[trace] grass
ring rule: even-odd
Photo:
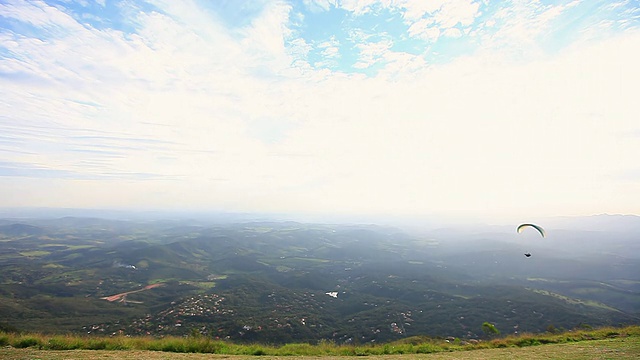
[[[575,359],[579,360],[604,359],[640,359],[640,338],[635,338],[618,338],[602,340],[598,340],[530,347],[521,347],[482,349],[467,351],[444,352],[428,354],[380,355],[367,356],[368,360],[402,360],[425,359],[442,360],[465,359],[475,360],[486,359]],[[245,360],[256,359],[256,355],[234,355],[191,353],[169,353],[157,351],[136,350],[122,351],[92,350],[76,350],[64,351],[29,348],[20,349],[14,348],[0,348],[0,356],[3,360],[34,359],[60,360],[65,359],[113,359],[136,360],[144,359],[155,360],[174,359],[197,360],[204,359],[225,360]],[[319,356],[305,355],[296,356],[296,360],[318,360]],[[262,360],[267,360],[283,359],[284,356],[272,356],[267,355],[258,357]],[[322,360],[344,359],[343,356],[330,355],[322,356]]]
[[[546,290],[532,289],[533,292],[548,296],[551,296],[559,299],[571,304],[580,304],[588,306],[597,307],[613,311],[617,310],[616,309],[599,302],[589,300],[583,301],[585,300],[579,300],[570,298],[566,296],[552,292]],[[589,288],[598,291],[602,291],[601,289],[593,288]],[[578,293],[579,292],[574,289],[574,292]],[[582,288],[585,289],[587,288]]]
[[[211,281],[182,281],[178,282],[181,284],[185,284],[200,288],[200,289],[207,290],[213,288],[216,284],[215,282]]]
[[[237,344],[201,336],[155,338],[151,337],[130,337],[122,336],[110,337],[8,333],[0,332],[0,358],[6,359],[31,357],[31,353],[40,353],[36,357],[57,359],[53,352],[67,351],[65,357],[82,352],[123,350],[127,353],[144,351],[152,353],[195,353],[242,356],[298,356],[319,357],[367,356],[371,357],[397,355],[410,359],[420,354],[439,354],[452,353],[467,358],[489,351],[497,351],[501,354],[515,354],[524,348],[539,348],[539,345],[562,346],[557,348],[570,353],[575,351],[587,353],[584,348],[610,353],[616,358],[627,353],[640,357],[640,325],[621,328],[607,328],[577,330],[556,334],[526,334],[495,339],[471,344],[457,340],[453,342],[425,337],[410,338],[388,344],[348,345],[340,345],[327,341],[314,345],[303,343],[293,343],[280,346],[273,346],[258,344]],[[553,358],[575,358],[571,355],[563,356]],[[530,350],[526,352],[539,352],[539,350]]]
[[[45,256],[51,254],[51,252],[49,251],[39,250],[35,250],[33,251],[27,251],[19,252],[20,255],[27,257],[40,257]]]

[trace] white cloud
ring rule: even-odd
[[[441,8],[448,0],[423,1],[417,0],[401,0],[393,3],[397,7],[405,10],[403,16],[406,21],[410,23],[417,21],[425,16],[425,15],[434,13],[441,9]]]
[[[285,38],[290,35],[290,31],[287,26],[291,9],[290,5],[279,2],[275,2],[266,7],[262,15],[252,22],[252,26],[247,31],[244,38],[244,43],[245,47],[255,47],[258,54],[268,54],[276,59],[281,58],[285,55],[285,48],[284,44]]]
[[[521,56],[527,57],[540,51],[538,43],[540,36],[551,30],[552,22],[568,10],[579,4],[575,2],[563,5],[544,5],[539,2],[518,1],[511,7],[506,7],[495,13],[491,19],[487,20],[486,25],[492,27],[496,27],[496,32],[490,37],[484,37],[485,47],[490,48],[510,48],[513,53],[521,54]]]
[[[377,0],[339,0],[339,6],[344,9],[352,12],[356,15],[362,15],[367,13],[371,11],[373,6],[380,2]]]
[[[255,146],[244,138],[241,112],[251,117],[251,107],[239,112],[232,101],[234,96],[245,96],[255,104],[266,97],[253,93],[264,91],[264,84],[246,75],[248,63],[246,55],[228,35],[218,32],[215,25],[193,31],[186,29],[168,17],[155,13],[138,17],[141,26],[140,37],[134,36],[127,40],[117,33],[83,28],[71,37],[58,39],[54,42],[31,44],[28,39],[18,39],[20,50],[30,60],[18,63],[22,71],[41,77],[53,74],[65,82],[49,79],[51,89],[43,88],[32,97],[21,96],[21,83],[12,83],[5,87],[5,98],[18,106],[11,106],[11,113],[19,116],[25,124],[41,124],[51,117],[58,122],[47,129],[61,138],[75,128],[90,127],[100,134],[105,133],[123,137],[130,132],[143,139],[169,140],[170,145],[163,152],[196,150],[187,160],[180,161],[168,169],[153,159],[161,155],[150,149],[138,148],[125,158],[106,157],[107,166],[116,172],[146,172],[178,175],[203,173],[197,163],[206,159],[210,151],[228,151],[238,146],[244,146],[248,150]],[[49,163],[62,167],[72,166],[81,153],[58,150],[48,154]],[[76,101],[92,103],[97,106],[73,106]],[[104,145],[117,149],[122,141],[115,141]],[[73,101],[50,101],[62,96]],[[267,99],[264,106],[271,106]],[[176,126],[172,128],[160,124]],[[213,43],[206,40],[219,40]]]
[[[340,42],[333,35],[329,40],[322,42],[317,45],[317,48],[322,49],[322,53],[324,57],[330,59],[334,59],[340,57]]]
[[[354,43],[368,42],[367,41],[374,35],[370,34],[372,33],[366,32],[362,29],[358,28],[351,28],[353,29],[349,29],[348,38],[348,40]]]
[[[369,67],[383,59],[385,55],[389,50],[394,43],[390,40],[382,40],[384,41],[365,43],[356,45],[360,52],[358,62],[353,66],[361,69]]]
[[[321,10],[326,11],[330,10],[331,6],[335,7],[337,5],[337,1],[333,0],[303,0],[303,3],[309,8],[313,11]]]
[[[634,205],[617,193],[620,185],[603,180],[632,164],[639,145],[628,139],[621,143],[613,128],[626,133],[638,126],[626,109],[639,71],[623,75],[620,69],[632,69],[639,55],[632,50],[638,36],[626,38],[615,44],[578,49],[559,58],[525,65],[486,62],[470,59],[417,74],[411,82],[404,78],[402,84],[374,78],[360,81],[336,78],[316,90],[321,100],[310,105],[316,121],[298,129],[284,146],[291,152],[302,149],[317,154],[312,168],[303,168],[305,174],[315,174],[322,183],[317,192],[306,194],[310,202],[323,205],[326,210],[348,208],[356,212],[383,206],[390,211],[452,211],[465,209],[470,212],[535,212],[543,214],[549,206],[560,212],[596,211],[599,205],[621,201],[627,211]]]
[[[21,20],[31,24],[31,25],[45,28],[53,33],[66,32],[79,29],[81,26],[74,21],[71,17],[58,9],[39,2],[14,2],[10,3],[0,4],[0,13],[5,17]]]
[[[402,78],[404,79],[413,77],[415,73],[421,72],[428,67],[423,57],[419,55],[415,55],[403,52],[399,52],[387,51],[384,56],[385,65],[379,74],[380,76],[394,79]]]
[[[0,60],[0,68],[7,76],[0,77],[0,135],[0,152],[7,162],[66,177],[0,177],[0,195],[5,205],[182,207],[236,210],[408,213],[559,214],[602,212],[634,212],[640,201],[638,183],[617,177],[637,168],[638,140],[626,135],[640,131],[633,107],[640,77],[640,34],[633,32],[597,42],[582,42],[551,57],[541,56],[532,61],[513,62],[501,51],[485,51],[442,65],[427,65],[421,56],[391,51],[391,40],[361,44],[363,67],[377,61],[386,64],[376,77],[306,68],[301,73],[287,67],[291,58],[304,63],[311,46],[305,40],[289,39],[293,47],[286,50],[288,7],[269,6],[248,28],[230,31],[214,15],[183,2],[167,2],[160,13],[137,13],[136,35],[69,24],[66,15],[47,8],[36,26],[43,29],[43,41],[0,31],[2,46],[17,56]],[[456,34],[425,19],[415,22],[413,35],[432,39]],[[497,34],[507,43],[532,36],[545,25],[524,19],[537,30],[523,35]],[[21,18],[41,9],[24,6],[10,9],[11,17]],[[493,21],[517,32],[510,12]],[[315,46],[336,56],[337,39]],[[472,11],[456,14],[460,20]]]
[[[462,33],[458,28],[448,28],[450,29],[446,29],[442,34],[443,36],[448,37],[454,38],[458,38],[462,37],[463,34]]]
[[[433,42],[437,41],[440,36],[440,29],[436,26],[434,26],[434,21],[429,19],[421,19],[411,25],[408,30],[408,34],[413,37],[428,41]]]
[[[288,54],[292,57],[293,61],[293,67],[304,68],[308,68],[309,66],[307,59],[310,52],[313,48],[313,46],[307,43],[303,38],[297,38],[292,40],[289,44],[288,50]]]
[[[435,32],[434,27],[430,26],[426,28],[425,24],[435,24],[438,29],[446,30],[460,24],[463,26],[467,26],[471,24],[479,13],[479,3],[469,0],[438,0],[434,1],[412,0],[344,0],[335,5],[352,12],[356,16],[366,14],[377,8],[382,8],[399,10],[402,14],[404,20],[411,27],[410,35],[423,39],[433,39]],[[328,10],[328,6],[324,6],[323,9]]]
[[[468,0],[462,0],[460,1],[452,1],[444,2],[439,12],[435,14],[436,22],[441,27],[446,29],[451,28],[460,23],[463,26],[471,25],[474,21],[479,11],[479,4],[476,2]]]

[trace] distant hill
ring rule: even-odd
[[[640,233],[640,216],[632,215],[601,214],[599,215],[577,217],[562,217],[552,218],[547,220],[547,225],[556,228],[574,229],[578,230],[589,231],[614,232],[623,233]]]
[[[364,343],[397,340],[413,335],[452,336],[468,339],[482,337],[482,323],[489,320],[503,333],[544,332],[549,327],[570,329],[586,324],[593,326],[639,323],[640,316],[640,259],[627,255],[619,246],[633,246],[634,233],[578,230],[551,224],[545,240],[535,234],[518,234],[510,227],[474,226],[411,234],[389,226],[262,221],[219,224],[189,221],[131,221],[68,217],[59,219],[37,219],[0,226],[4,239],[0,243],[0,316],[6,324],[25,330],[78,332],[83,334],[176,335],[199,334],[246,342],[258,341],[273,343],[328,340],[340,343]],[[522,253],[530,251],[533,255],[526,259]]]
[[[17,223],[13,223],[15,224],[3,225],[0,226],[0,234],[3,234],[7,236],[29,236],[40,235],[45,234],[46,230],[40,227],[25,224]]]

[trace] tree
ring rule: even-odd
[[[488,336],[498,335],[501,333],[500,332],[495,326],[495,325],[488,322],[484,322],[482,325],[482,331]]]

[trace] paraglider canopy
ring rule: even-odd
[[[526,224],[522,224],[517,227],[517,232],[520,233],[527,227],[531,227],[535,229],[540,233],[542,237],[546,237],[546,234],[544,229],[537,225],[528,223],[524,223]]]

